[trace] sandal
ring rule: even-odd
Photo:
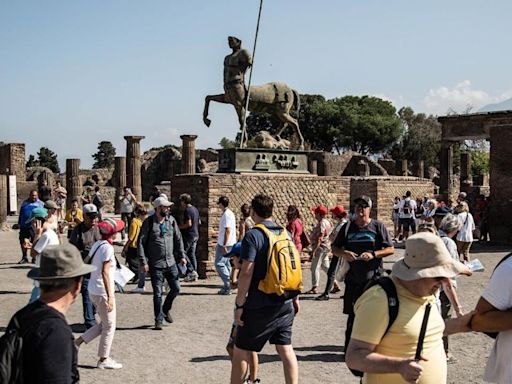
[[[333,294],[337,293],[341,291],[340,287],[338,285],[334,285],[331,291],[329,292],[332,294]]]
[[[318,294],[317,287],[314,287],[309,290],[310,291],[305,292],[305,294]]]

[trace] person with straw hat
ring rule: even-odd
[[[425,384],[447,383],[447,364],[442,339],[445,325],[436,304],[434,295],[445,281],[461,274],[471,275],[467,266],[452,258],[442,240],[434,234],[427,232],[420,232],[408,238],[404,257],[393,265],[391,277],[397,292],[398,302],[398,315],[388,330],[389,318],[389,307],[387,295],[379,285],[370,288],[360,297],[355,306],[355,318],[351,340],[346,355],[346,362],[349,368],[364,372],[363,383],[369,384],[406,383],[415,382]],[[464,327],[468,327],[474,313],[469,313],[458,319]],[[420,338],[420,331],[424,327],[424,338]],[[429,308],[433,309],[428,317],[426,313]]]
[[[79,375],[77,367],[77,353],[73,341],[73,335],[71,329],[66,321],[65,315],[80,292],[83,276],[95,270],[93,266],[84,264],[79,251],[72,244],[47,246],[40,254],[40,266],[29,271],[27,277],[39,281],[41,293],[39,299],[19,310],[11,319],[7,328],[6,333],[17,331],[23,335],[22,352],[22,366],[16,368],[22,372],[23,382],[28,383],[79,383]]]

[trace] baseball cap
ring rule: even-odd
[[[25,221],[25,224],[28,224],[35,220],[35,219],[46,218],[48,217],[48,212],[45,208],[37,207],[31,211],[29,219]]]
[[[367,205],[371,208],[372,206],[372,202],[371,198],[365,195],[362,195],[354,199],[353,203],[357,205],[358,204],[363,203]]]
[[[40,267],[31,269],[26,276],[35,280],[47,280],[69,278],[85,275],[97,269],[96,267],[83,262],[80,252],[76,247],[70,244],[66,244],[64,245],[47,246],[41,253],[40,258]]]
[[[168,207],[174,204],[166,199],[168,198],[162,197],[157,197],[153,202],[153,206],[156,208],[162,206]]]
[[[98,213],[96,205],[92,204],[85,204],[83,207],[83,213],[86,214],[96,214]]]
[[[406,242],[406,248],[404,257],[396,262],[393,266],[392,271],[393,275],[403,280],[409,281],[424,278],[444,277],[448,278],[452,278],[460,274],[471,275],[471,272],[467,266],[459,261],[452,258],[442,239],[438,236],[429,232],[420,232],[409,237]]]
[[[443,217],[450,213],[451,213],[451,211],[448,207],[445,206],[437,208],[434,214],[434,216],[441,217]]]
[[[340,205],[336,205],[336,206],[330,209],[330,212],[335,215],[340,216],[344,213],[345,213],[344,207]]]
[[[323,215],[326,215],[327,213],[327,209],[324,205],[320,204],[319,206],[311,208],[312,212],[316,213],[315,214],[319,213]]]
[[[234,244],[229,252],[223,256],[228,258],[234,256],[239,256],[241,252],[241,242],[238,242]]]

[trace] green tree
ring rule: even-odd
[[[399,139],[402,133],[402,125],[400,120],[393,105],[389,102],[373,96],[347,96],[329,101],[335,106],[329,117],[330,124],[328,124],[329,134],[332,134],[334,142],[339,147],[344,147],[363,154],[377,153],[386,149]]]
[[[37,152],[38,158],[38,162],[39,166],[47,167],[55,173],[59,173],[60,171],[59,165],[57,159],[57,155],[52,151],[46,147],[41,147],[38,153]]]
[[[95,169],[106,168],[110,168],[114,166],[116,151],[115,147],[113,145],[110,141],[101,141],[98,145],[98,149],[97,153],[93,154],[92,156],[95,161],[92,168]]]
[[[235,148],[236,146],[236,142],[225,137],[223,137],[218,144],[223,149]]]
[[[29,167],[34,167],[39,165],[35,158],[33,154],[31,154],[30,153],[29,158],[27,162],[26,165],[27,169]]]
[[[420,113],[416,114],[411,107],[404,107],[397,111],[403,126],[403,134],[392,148],[390,153],[393,158],[398,160],[405,159],[415,162],[423,159],[426,167],[431,166],[437,167],[439,162],[439,156],[441,148],[441,126],[437,120],[436,116]]]

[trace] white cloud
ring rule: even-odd
[[[512,91],[508,91],[496,96],[491,95],[485,91],[472,89],[470,80],[465,80],[455,85],[455,87],[451,88],[444,86],[434,89],[430,89],[428,95],[423,99],[428,112],[436,114],[446,114],[450,109],[460,113],[464,112],[470,105],[473,112],[488,104],[502,101],[512,97]]]

